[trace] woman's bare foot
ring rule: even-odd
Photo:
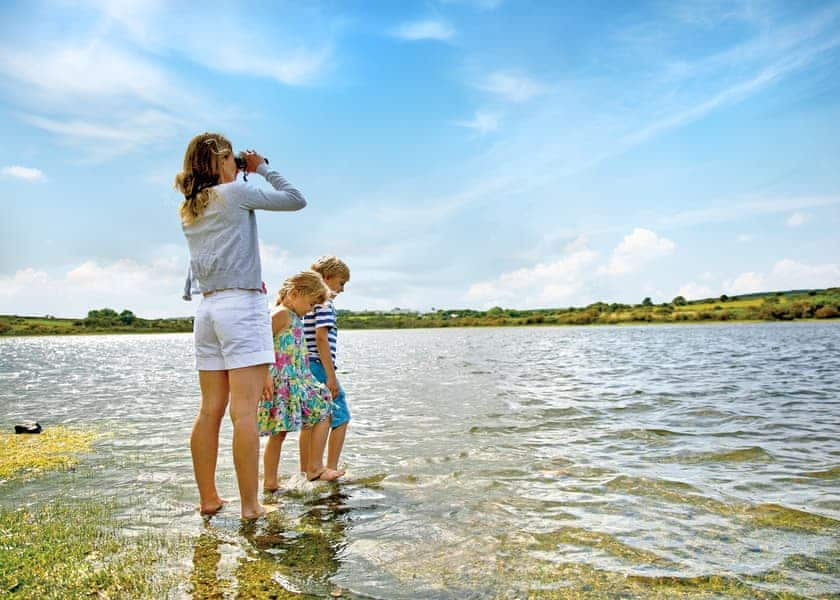
[[[200,514],[206,516],[212,516],[219,512],[229,501],[218,497],[217,498],[206,503],[201,503],[197,508]]]
[[[253,512],[241,512],[241,518],[247,520],[253,520],[258,519],[268,514],[277,510],[279,508],[275,505],[259,505],[260,510]]]
[[[323,481],[333,481],[339,478],[345,474],[345,471],[339,471],[328,468],[324,468],[322,469],[307,473],[307,477],[309,481],[314,481],[318,480]]]
[[[266,493],[271,493],[275,492],[279,490],[279,483],[276,479],[272,481],[264,480],[263,487],[263,491]]]

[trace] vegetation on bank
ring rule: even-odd
[[[162,598],[178,581],[172,572],[162,572],[158,567],[159,561],[169,559],[174,553],[173,542],[162,534],[153,533],[130,537],[121,533],[122,524],[117,517],[115,502],[108,500],[83,500],[61,497],[38,507],[0,508],[0,597],[13,597],[22,599],[69,598]]]
[[[396,309],[392,311],[337,311],[341,329],[377,329],[499,326],[667,323],[717,321],[778,321],[808,319],[832,319],[840,317],[840,287],[819,290],[801,290],[720,297],[689,301],[679,295],[668,303],[654,304],[649,297],[634,305],[598,302],[583,307],[525,310],[494,307],[486,311],[467,309],[444,309],[426,313]],[[108,308],[90,311],[85,319],[62,319],[49,316],[44,317],[0,316],[0,336],[108,333],[155,333],[192,331],[192,318],[146,319],[137,317],[127,309],[120,313]]]
[[[91,451],[92,442],[98,437],[94,432],[77,430],[55,425],[36,435],[5,433],[0,434],[0,482],[13,478],[27,479],[33,476],[50,470],[71,468],[78,463],[77,455]]]

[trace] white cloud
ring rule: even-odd
[[[39,169],[13,165],[11,166],[3,167],[0,171],[3,176],[23,179],[27,181],[41,181],[45,179],[44,173]]]
[[[777,262],[770,273],[769,279],[774,289],[799,289],[832,287],[840,285],[840,264],[827,264],[809,265],[786,258]]]
[[[422,20],[402,24],[392,32],[392,36],[402,39],[411,41],[428,40],[433,40],[446,41],[455,36],[456,32],[454,28],[447,22],[439,20]]]
[[[491,74],[478,84],[478,88],[499,96],[506,100],[513,102],[525,102],[548,91],[547,86],[531,78],[511,72],[498,71]]]
[[[658,235],[653,231],[642,228],[635,228],[631,234],[627,235],[613,251],[608,265],[598,270],[603,273],[610,275],[622,275],[639,270],[642,266],[655,259],[669,254],[673,252],[675,245],[672,241]]]
[[[728,293],[732,295],[744,294],[765,291],[769,291],[766,286],[764,277],[754,272],[745,272],[738,276],[733,280],[725,282],[725,287]]]
[[[680,287],[676,295],[682,296],[688,300],[693,300],[711,297],[715,295],[711,288],[705,285],[694,283],[696,282],[689,282]]]
[[[747,243],[751,242],[755,239],[755,235],[751,234],[739,234],[736,239],[739,243]]]
[[[810,220],[810,215],[800,212],[795,212],[785,221],[788,226],[793,228],[798,227],[804,224]]]
[[[293,274],[290,270],[290,252],[281,248],[275,244],[267,243],[261,240],[260,243],[260,258],[261,262],[263,279],[268,289],[269,297],[273,297],[274,292],[279,288],[287,277]]]
[[[502,274],[496,279],[472,284],[467,293],[468,300],[479,303],[486,307],[497,305],[502,306],[555,306],[575,300],[585,284],[591,271],[590,267],[599,254],[588,248],[586,238],[582,236],[567,246],[567,256],[553,262],[543,263]]]
[[[468,121],[459,121],[455,122],[456,125],[474,130],[483,135],[498,129],[499,121],[501,116],[498,112],[482,111],[476,111],[474,118]]]
[[[20,270],[11,276],[0,277],[0,312],[32,315],[49,314],[65,317],[83,317],[90,309],[108,307],[118,310],[128,308],[140,316],[152,318],[190,315],[194,310],[192,305],[181,300],[181,296],[187,264],[186,256],[160,255],[143,262],[132,259],[122,259],[106,262],[90,260],[54,274],[32,268]]]
[[[834,287],[840,285],[840,264],[833,263],[810,265],[787,258],[777,261],[767,275],[754,272],[747,272],[723,283],[727,294],[734,295],[767,291],[782,291],[792,289],[806,289]]]

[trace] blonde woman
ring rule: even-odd
[[[275,171],[269,169],[264,157],[253,151],[244,152],[245,172],[261,174],[275,189],[263,191],[236,180],[238,171],[231,143],[219,133],[204,133],[194,137],[187,146],[182,172],[176,176],[175,187],[185,196],[180,208],[182,228],[189,246],[191,274],[203,297],[197,310],[194,325],[195,354],[201,392],[201,404],[191,435],[191,452],[200,501],[199,509],[202,514],[215,514],[226,502],[217,491],[215,478],[220,425],[229,404],[233,428],[233,455],[241,501],[241,517],[249,519],[260,517],[268,511],[258,500],[259,442],[257,424],[257,407],[267,375],[267,365],[274,362],[272,331],[262,281],[255,210],[294,211],[306,207],[302,194]]]

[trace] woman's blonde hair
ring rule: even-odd
[[[279,290],[276,302],[277,305],[281,304],[286,297],[290,292],[295,291],[299,294],[316,301],[316,303],[324,303],[331,293],[320,274],[313,271],[307,270],[287,278]]]
[[[311,269],[325,278],[327,277],[338,276],[346,279],[350,279],[350,272],[348,267],[343,261],[336,257],[331,255],[326,255],[319,258],[311,265]]]
[[[176,175],[174,185],[185,197],[179,208],[180,216],[183,224],[188,225],[203,214],[210,201],[212,191],[212,187],[220,183],[220,158],[233,151],[231,143],[222,134],[205,132],[194,137],[190,142],[184,155],[183,171]]]

